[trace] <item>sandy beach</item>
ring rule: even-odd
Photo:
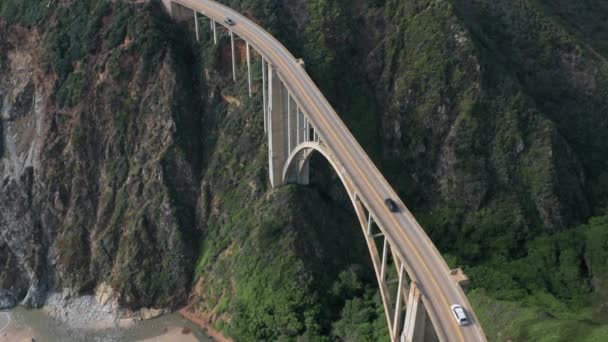
[[[183,327],[169,327],[165,333],[159,336],[145,339],[138,341],[141,342],[174,342],[172,341],[179,342],[200,342],[192,332],[187,333],[183,333]]]
[[[42,310],[37,312],[26,310],[19,310],[19,312],[0,312],[0,342],[29,342],[33,340],[41,342],[68,341],[83,341],[90,340],[94,336],[104,336],[109,337],[113,340],[147,342],[208,342],[212,340],[200,329],[199,324],[187,320],[178,315],[173,314],[149,321],[141,321],[135,322],[128,328],[117,328],[120,330],[82,330],[73,335],[74,331],[66,330],[47,316]]]
[[[183,327],[170,327],[166,332],[159,336],[138,340],[138,342],[200,342],[192,332],[186,334],[182,333]],[[39,340],[40,338],[33,332],[31,328],[23,328],[10,326],[0,333],[0,342],[31,342],[32,339]]]
[[[36,338],[32,329],[26,328],[17,327],[13,325],[10,325],[0,332],[0,342],[31,342],[33,338]]]

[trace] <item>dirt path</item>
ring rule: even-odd
[[[183,308],[178,311],[183,317],[205,329],[207,333],[214,341],[221,342],[234,342],[230,339],[225,337],[218,331],[213,328],[208,318],[201,315],[195,313],[191,308],[191,305]]]
[[[183,334],[183,327],[171,327],[173,328],[168,328],[166,332],[159,336],[140,340],[137,342],[178,342],[176,341],[183,342],[197,342],[199,341],[193,333]]]

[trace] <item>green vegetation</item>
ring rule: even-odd
[[[588,224],[554,234],[547,234],[536,238],[529,242],[524,257],[510,261],[497,259],[479,266],[468,268],[468,272],[475,279],[474,287],[484,288],[500,299],[518,299],[525,296],[525,294],[546,291],[565,301],[571,302],[573,306],[578,307],[589,305],[588,296],[593,288],[592,280],[606,278],[606,260],[608,260],[608,251],[605,247],[608,243],[608,217],[592,218]]]
[[[57,93],[57,101],[61,107],[71,107],[75,105],[80,102],[84,94],[85,88],[87,84],[86,80],[82,72],[72,72],[68,77]]]
[[[480,319],[489,340],[500,341],[512,340],[517,341],[584,341],[595,342],[604,341],[608,333],[608,326],[604,323],[594,321],[592,313],[588,310],[575,311],[554,298],[546,295],[538,295],[537,300],[533,297],[525,301],[515,301],[497,300],[482,290],[475,290],[469,293],[469,298],[476,310],[476,314]],[[543,306],[539,307],[539,301],[545,305],[550,304],[550,308]]]
[[[3,0],[0,4],[0,17],[1,17],[12,22],[27,25],[33,25],[41,23],[48,15],[49,11],[49,7],[45,6],[42,6],[40,0]]]
[[[384,310],[379,293],[376,289],[364,284],[353,270],[349,269],[340,273],[338,281],[333,286],[332,291],[336,297],[341,297],[352,298],[345,301],[339,320],[333,324],[332,336],[338,339],[348,341],[382,341],[389,340],[388,328],[384,316]]]

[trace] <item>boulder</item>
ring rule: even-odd
[[[10,309],[16,306],[17,304],[17,300],[15,296],[9,291],[4,290],[0,290],[0,310]]]

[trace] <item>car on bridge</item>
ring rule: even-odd
[[[385,203],[388,208],[391,212],[399,212],[399,208],[397,204],[391,199],[390,198],[386,198],[385,201]]]
[[[235,23],[231,18],[227,17],[224,19],[224,23],[225,23],[230,26],[234,26],[235,24]]]
[[[458,304],[453,304],[455,305],[451,305],[451,309],[454,316],[458,324],[462,326],[470,323],[470,321],[467,314],[465,310],[462,306]]]

